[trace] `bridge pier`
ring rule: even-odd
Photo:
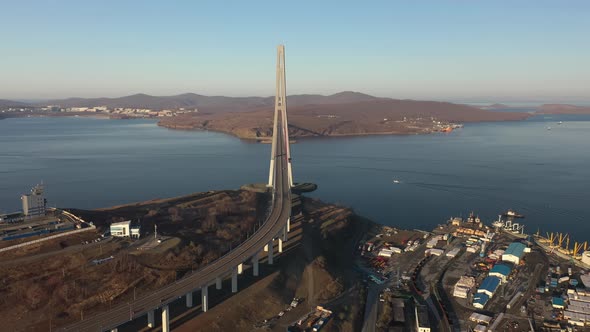
[[[240,263],[237,267],[237,273],[241,275],[243,272],[243,263]]]
[[[169,307],[170,306],[166,305],[162,307],[162,332],[170,332],[169,319]]]
[[[148,321],[147,325],[149,328],[153,328],[155,325],[155,321],[154,310],[149,310],[147,314],[147,321]]]
[[[186,294],[186,306],[187,308],[191,308],[193,305],[193,295],[192,291],[191,291]]]
[[[287,220],[286,227],[286,231],[289,232],[290,232],[290,216]]]
[[[207,312],[208,308],[208,286],[206,285],[201,288],[202,302],[202,308],[203,312]]]
[[[288,241],[288,234],[289,230],[288,229],[288,225],[283,228],[283,241]]]
[[[271,240],[268,244],[268,264],[273,264],[273,240]]]
[[[283,240],[280,236],[278,239],[278,252],[281,253],[283,252]]]
[[[258,253],[257,253],[252,257],[253,271],[253,276],[258,276],[259,274],[259,262]]]
[[[238,289],[238,281],[237,279],[238,275],[237,271],[237,267],[236,267],[232,269],[232,276],[231,281],[232,289],[232,293],[237,293]]]
[[[222,288],[222,281],[221,277],[217,277],[216,280],[216,288],[217,290],[221,290]]]

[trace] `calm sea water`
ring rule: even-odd
[[[519,122],[470,124],[449,134],[406,136],[381,136],[350,138],[303,140],[292,146],[295,181],[312,181],[320,186],[313,195],[326,201],[352,206],[357,212],[380,223],[410,228],[430,228],[454,216],[475,212],[488,222],[510,207],[526,215],[527,232],[564,231],[581,240],[590,240],[590,116],[542,116]],[[167,130],[148,120],[125,121],[84,118],[25,118],[0,120],[0,211],[9,212],[20,209],[20,196],[36,183],[44,181],[50,206],[92,208],[216,189],[234,189],[245,183],[267,181],[270,145],[248,143],[220,133]],[[393,184],[394,178],[402,183]]]

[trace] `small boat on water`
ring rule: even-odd
[[[556,124],[560,125],[564,122],[560,121]]]
[[[396,179],[394,179],[393,182],[394,184],[398,184],[402,182]]]
[[[514,211],[515,210],[510,209],[504,213],[503,216],[507,217],[516,218],[524,218],[525,216]]]

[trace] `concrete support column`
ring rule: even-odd
[[[221,277],[217,277],[216,280],[216,288],[217,290],[221,290],[222,288],[222,281]]]
[[[240,263],[237,267],[237,273],[241,275],[243,272],[243,263]]]
[[[150,310],[152,311],[148,311],[147,316],[148,324],[146,325],[150,328],[153,328],[155,325],[155,321],[154,310]]]
[[[253,276],[258,276],[259,274],[259,262],[258,253],[257,253],[252,257],[253,271]]]
[[[279,237],[278,240],[278,252],[281,253],[282,253],[283,249],[283,239]]]
[[[203,312],[207,312],[208,308],[208,286],[206,285],[201,288],[202,302],[202,308]]]
[[[268,253],[268,264],[273,264],[273,240],[271,240],[268,245],[269,248]]]
[[[287,232],[290,232],[290,216],[287,220],[287,222],[286,226]]]
[[[232,293],[236,293],[238,290],[238,281],[237,276],[238,278],[237,268],[233,268],[232,271],[232,276],[231,280],[232,288]]]
[[[288,225],[283,228],[283,241],[288,241],[288,234],[289,230],[288,229]]]
[[[186,306],[187,308],[191,308],[193,305],[193,295],[192,291],[186,294]]]
[[[170,306],[166,305],[162,307],[162,332],[170,332],[169,319],[169,307]]]
[[[269,248],[269,245],[268,244],[264,246],[264,252],[268,252]]]

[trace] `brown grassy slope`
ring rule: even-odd
[[[257,324],[276,315],[288,305],[294,296],[305,299],[303,303],[280,319],[268,330],[275,331],[285,331],[288,324],[296,320],[316,306],[328,304],[329,309],[334,310],[334,315],[324,330],[328,332],[335,331],[358,331],[362,322],[363,299],[358,282],[358,276],[353,267],[352,255],[359,234],[364,234],[371,225],[366,221],[354,215],[350,209],[327,204],[313,199],[303,198],[303,212],[305,221],[303,225],[303,237],[299,246],[278,258],[279,273],[274,273],[244,289],[221,304],[175,328],[175,331],[250,331]],[[342,298],[335,301],[342,293],[346,293]]]
[[[48,331],[50,320],[53,327],[62,326],[86,316],[107,309],[112,306],[132,299],[135,293],[140,296],[170,283],[187,272],[210,262],[241,242],[252,228],[257,219],[263,217],[268,199],[261,194],[245,191],[222,191],[197,194],[171,199],[151,201],[95,211],[74,211],[104,229],[113,221],[141,218],[144,229],[153,233],[153,225],[157,222],[159,234],[172,236],[175,244],[166,250],[142,252],[133,248],[136,242],[122,239],[112,239],[62,250],[57,246],[45,249],[55,251],[51,256],[39,255],[26,257],[26,263],[12,264],[7,257],[0,258],[0,319],[5,322],[2,331]],[[100,265],[92,265],[92,260],[111,256],[115,259]],[[72,244],[80,244],[78,237]]]
[[[338,104],[309,105],[290,107],[288,111],[291,137],[360,135],[373,134],[400,134],[422,132],[425,123],[419,129],[408,123],[399,123],[405,117],[409,119],[423,118],[429,120],[433,117],[440,121],[463,122],[500,121],[522,120],[530,115],[523,113],[494,112],[463,105],[441,102],[402,100],[379,99],[376,100]],[[189,115],[161,120],[159,124],[165,127],[180,129],[200,129],[211,130],[229,133],[242,138],[252,138],[270,137],[272,130],[272,108],[266,108],[250,112],[200,115]]]

